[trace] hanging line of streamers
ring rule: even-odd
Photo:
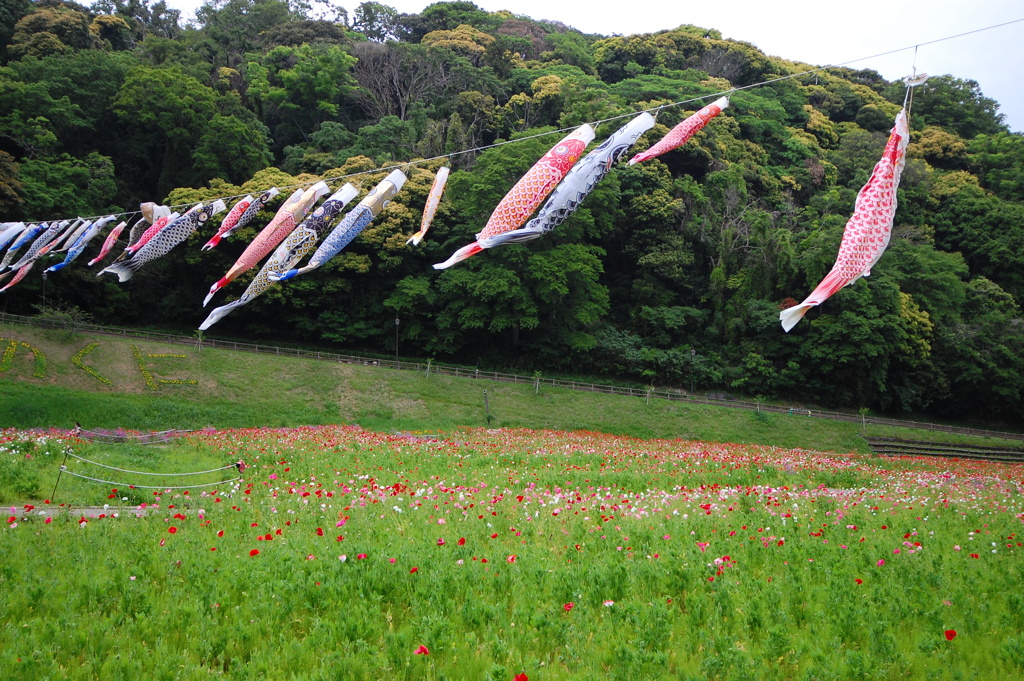
[[[902,52],[913,49],[916,53],[919,47],[930,45],[1023,22],[1024,17],[887,51],[834,64],[819,67],[713,93],[675,102],[594,121],[589,123],[595,129],[601,124],[635,116],[641,112],[656,113],[663,109],[683,106],[696,102],[728,95],[734,92],[753,89],[784,81]],[[320,182],[331,184],[366,175],[374,175],[430,163],[459,156],[478,153],[493,148],[548,136],[567,133],[577,129],[578,125],[480,146],[414,161],[408,161],[372,170],[362,171],[330,178],[316,179],[276,188],[283,191],[305,188]],[[79,216],[72,218],[54,218],[40,221],[30,220],[25,222],[38,223],[77,219],[94,220],[111,216],[129,219],[137,215],[142,215],[142,211],[114,212],[83,218]],[[229,202],[245,198],[248,194],[217,197],[220,201]],[[193,204],[170,205],[171,209],[189,209]],[[216,199],[205,199],[211,202]]]

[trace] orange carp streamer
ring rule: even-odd
[[[870,275],[871,268],[877,263],[889,242],[897,205],[897,189],[905,162],[905,152],[910,138],[905,108],[898,115],[881,159],[875,166],[871,176],[857,196],[854,213],[846,225],[835,264],[831,270],[808,297],[800,304],[783,310],[779,315],[784,331],[789,332],[811,307],[818,306],[842,288],[851,284],[861,277]]]
[[[678,124],[658,142],[647,150],[636,155],[629,161],[629,165],[651,159],[677,148],[686,143],[694,134],[700,130],[723,110],[729,106],[729,97],[722,97],[714,102],[704,107]]]
[[[564,138],[553,147],[522,177],[496,206],[483,230],[476,235],[476,241],[459,249],[447,261],[433,265],[434,269],[444,269],[481,251],[479,240],[495,236],[521,227],[536,209],[561,181],[580,157],[587,146],[595,137],[595,130],[586,123]]]

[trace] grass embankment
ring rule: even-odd
[[[758,413],[722,407],[594,394],[544,386],[537,394],[532,385],[502,383],[303,359],[159,343],[146,340],[74,333],[17,326],[0,326],[0,337],[31,344],[45,357],[45,378],[33,377],[41,362],[20,344],[0,377],[0,426],[23,427],[55,426],[68,428],[78,421],[88,428],[123,428],[149,430],[356,423],[373,430],[449,431],[457,427],[488,425],[483,392],[487,391],[492,426],[563,430],[587,430],[645,438],[673,438],[772,445],[830,451],[869,452],[859,424],[784,414]],[[868,426],[867,434],[920,440],[943,439],[989,445],[1020,445],[991,438],[975,438],[884,426]],[[138,348],[141,367],[131,347]]]

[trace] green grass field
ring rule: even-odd
[[[958,460],[879,458],[870,454],[856,424],[628,397],[616,397],[355,366],[21,328],[0,328],[0,462],[0,615],[0,679],[495,679],[680,679],[685,680],[1024,679],[1024,562],[1024,466]],[[76,420],[88,428],[210,429],[157,445],[88,443],[67,433]],[[1000,441],[877,427],[871,434],[1001,445]],[[488,390],[492,422],[486,422],[482,390]],[[59,427],[34,434],[20,428]]]
[[[54,503],[16,506],[0,530],[0,678],[21,679],[534,679],[1024,679],[1024,563],[1020,560],[1024,480],[1020,465],[956,462],[893,462],[859,454],[835,455],[748,445],[636,439],[586,433],[464,428],[444,437],[384,435],[353,427],[232,430],[199,434],[158,448],[86,444],[68,438],[4,432],[0,444],[6,462],[48,471],[67,450],[96,464],[73,459],[67,469],[81,475],[115,474],[94,464],[161,473],[214,468],[242,457],[248,465],[240,481],[190,491],[110,488],[65,475]],[[84,521],[58,504],[72,500],[102,506],[105,517]],[[218,481],[222,471],[201,476],[190,484]],[[152,478],[116,472],[142,486]],[[158,484],[174,486],[184,479],[171,477]]]

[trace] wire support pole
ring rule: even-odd
[[[57,478],[54,485],[53,489],[49,498],[51,503],[55,497],[55,493],[61,477],[61,474],[66,470],[65,468],[69,454],[70,454],[70,450],[65,450],[64,458],[60,467]]]

